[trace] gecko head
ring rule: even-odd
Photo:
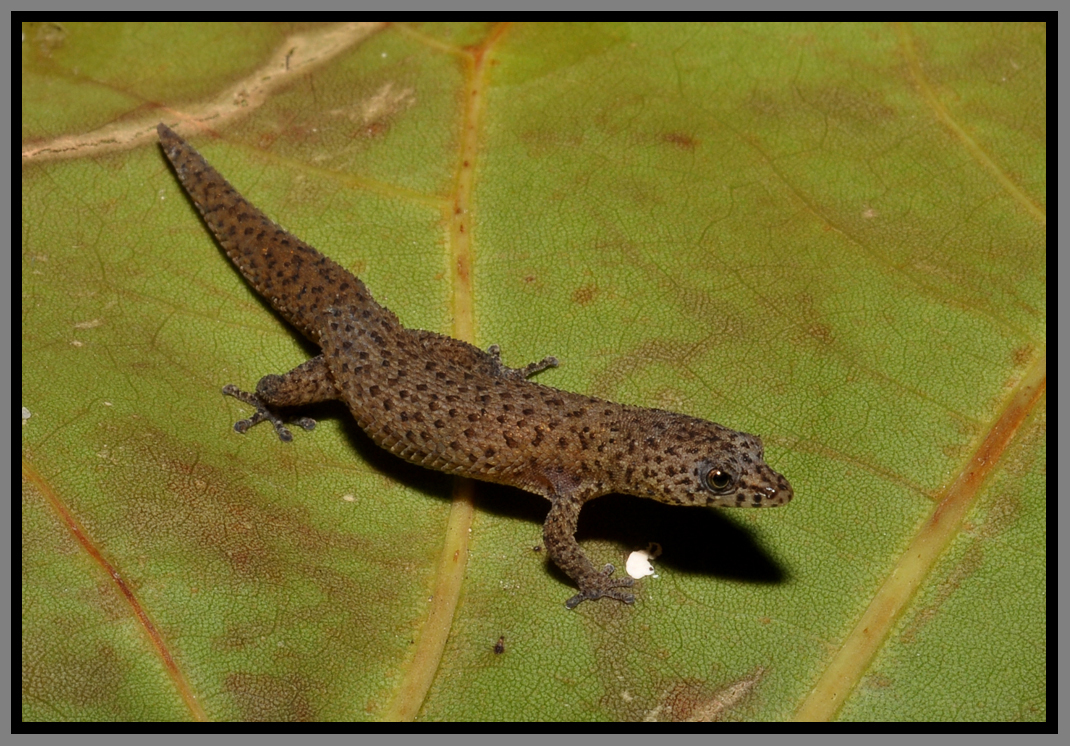
[[[630,470],[630,483],[622,491],[678,505],[729,507],[771,507],[785,504],[793,498],[793,489],[785,478],[765,463],[763,443],[758,436],[736,431],[711,422],[668,412],[660,413],[655,422],[645,423],[646,439],[640,442],[642,467]]]
[[[700,488],[690,492],[696,499],[697,504],[721,507],[773,507],[785,504],[793,498],[793,490],[784,476],[775,471],[765,463],[763,443],[758,436],[733,431],[729,439],[735,446],[727,451],[714,450],[710,455],[695,462],[691,474],[696,478]]]

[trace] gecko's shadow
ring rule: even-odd
[[[662,554],[655,559],[658,569],[755,583],[780,584],[791,577],[786,570],[772,560],[756,538],[755,532],[729,517],[731,513],[703,507],[678,507],[632,496],[611,494],[586,504],[581,513],[577,535],[578,541],[600,540],[614,544],[619,550],[606,556],[605,550],[589,550],[590,559],[599,567],[607,561],[617,565],[617,577],[623,577],[623,554],[656,543],[661,546]],[[541,526],[549,509],[549,501],[521,490],[495,485],[482,485],[477,508],[494,514],[530,520],[539,527],[532,544],[542,544]],[[546,562],[550,572],[565,584],[573,584],[552,562]]]
[[[732,510],[672,506],[647,499],[615,494],[596,499],[585,505],[581,513],[577,537],[582,543],[593,539],[614,543],[620,550],[604,557],[606,551],[592,550],[589,556],[596,565],[612,561],[618,568],[618,576],[622,575],[622,553],[644,548],[652,542],[660,544],[663,553],[656,560],[657,566],[662,569],[754,583],[775,584],[785,582],[791,575],[771,559],[752,531],[732,516]],[[331,403],[308,409],[309,416],[339,417],[352,446],[371,466],[390,478],[433,497],[449,500],[454,486],[451,476],[408,463],[376,445],[363,431],[341,405]],[[533,523],[531,545],[542,551],[542,526],[551,505],[545,498],[518,489],[480,481],[476,493],[476,508],[483,512]],[[566,585],[573,584],[552,562],[545,560],[549,571]]]

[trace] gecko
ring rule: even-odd
[[[247,201],[197,151],[162,122],[156,127],[160,143],[179,181],[221,247],[246,281],[288,322],[322,351],[288,373],[264,375],[251,393],[230,384],[222,392],[252,407],[253,415],[233,425],[239,434],[262,422],[270,422],[281,441],[293,440],[280,412],[332,400],[341,400],[375,444],[414,464],[458,476],[511,486],[545,497],[551,504],[542,530],[549,557],[579,588],[565,604],[569,610],[586,600],[608,598],[632,605],[632,578],[613,578],[614,565],[594,566],[575,538],[581,507],[590,500],[610,493],[632,495],[680,506],[753,507],[780,506],[792,500],[793,490],[786,478],[766,464],[761,438],[685,414],[608,401],[543,385],[528,379],[559,362],[551,356],[517,369],[504,365],[497,344],[484,351],[469,343],[434,332],[404,327],[395,314],[375,301],[363,282],[337,263],[288,232]],[[313,419],[289,420],[309,431],[316,425]]]

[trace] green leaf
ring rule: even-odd
[[[1046,719],[1046,31],[1044,25],[526,25],[330,26],[24,24],[22,106],[22,715],[24,720],[353,720],[415,717],[424,720],[1042,720]],[[356,274],[407,324],[497,345],[515,367],[553,353],[563,366],[538,374],[542,384],[687,413],[764,436],[768,462],[792,481],[796,500],[780,510],[705,511],[610,495],[585,507],[579,537],[597,564],[658,542],[657,576],[642,579],[634,607],[603,600],[564,610],[574,588],[538,551],[547,502],[517,490],[459,481],[406,464],[373,446],[340,405],[314,411],[320,426],[284,445],[266,425],[239,437],[230,426],[249,411],[219,389],[290,369],[315,353],[232,269],[179,187],[154,138],[158,120],[175,127],[255,205]]]

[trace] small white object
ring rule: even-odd
[[[628,557],[626,563],[626,571],[628,575],[634,579],[655,575],[655,569],[652,564],[652,560],[658,557],[662,552],[661,546],[656,543],[652,543],[644,550],[638,550],[631,553]]]

